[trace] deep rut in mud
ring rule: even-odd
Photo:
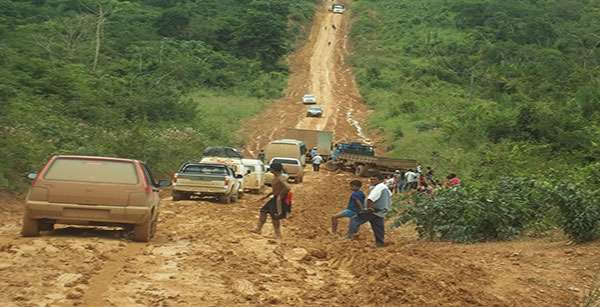
[[[261,236],[249,232],[255,225],[261,203],[258,195],[247,195],[239,202],[228,206],[200,199],[172,202],[168,196],[163,199],[158,231],[153,241],[147,244],[132,243],[121,230],[64,227],[38,238],[19,238],[21,203],[10,199],[0,199],[3,205],[0,211],[0,289],[0,306],[218,306],[275,304],[309,306],[401,305],[420,306],[456,305],[503,306],[559,305],[572,306],[583,296],[594,272],[600,269],[599,244],[571,247],[564,241],[537,240],[469,245],[418,241],[412,228],[387,229],[385,249],[375,249],[370,229],[363,227],[357,240],[348,241],[329,233],[330,216],[345,206],[348,194],[347,183],[354,178],[351,174],[322,171],[318,174],[308,170],[303,184],[293,184],[295,203],[291,217],[283,222],[283,240],[277,241],[272,238],[272,228],[268,222]],[[337,140],[367,138],[362,129],[366,121],[367,109],[360,97],[350,68],[344,60],[350,51],[347,37],[350,25],[350,14],[334,15],[326,11],[325,2],[319,8],[306,45],[290,57],[291,76],[285,97],[271,106],[262,114],[244,124],[242,132],[249,141],[244,151],[252,157],[269,141],[282,136],[285,128],[292,127],[334,130]],[[315,93],[325,107],[326,116],[320,119],[306,119],[300,96],[309,92]],[[338,229],[344,229],[347,224],[343,221]]]

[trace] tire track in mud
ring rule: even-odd
[[[90,286],[85,292],[83,296],[83,306],[105,306],[106,304],[104,296],[115,277],[123,268],[129,258],[141,254],[147,244],[139,243],[128,243],[126,247],[118,253],[110,256],[110,257],[102,268],[101,271],[96,273],[89,281]]]

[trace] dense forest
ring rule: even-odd
[[[424,205],[410,209],[406,221],[416,220],[424,236],[468,240],[508,238],[526,229],[542,229],[559,223],[575,240],[591,239],[600,227],[600,13],[600,2],[581,0],[377,0],[354,1],[352,9],[355,17],[352,34],[354,53],[352,60],[361,92],[366,101],[376,112],[370,122],[371,127],[384,132],[392,156],[415,158],[434,168],[440,178],[450,172],[457,173],[465,183],[462,192],[441,195],[435,199],[421,199]]]
[[[301,28],[308,24],[314,12],[315,0],[154,0],[132,1],[110,0],[0,0],[0,158],[0,187],[17,188],[24,173],[39,168],[51,154],[83,154],[117,156],[143,159],[160,172],[170,170],[183,160],[196,157],[207,144],[240,144],[234,133],[239,126],[240,119],[258,112],[265,103],[280,96],[286,83],[287,69],[284,56],[294,48]]]

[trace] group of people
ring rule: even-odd
[[[434,171],[431,167],[427,167],[424,173],[420,164],[415,169],[401,170],[396,170],[394,174],[387,177],[385,181],[386,185],[395,193],[412,192],[417,191],[415,192],[431,194],[437,189],[442,188],[447,188],[460,185],[461,181],[454,172],[450,174],[442,181],[438,180],[434,175]]]
[[[375,237],[375,243],[377,247],[383,247],[385,242],[385,225],[384,220],[386,215],[391,209],[393,193],[417,191],[424,193],[430,193],[438,187],[453,187],[461,184],[460,179],[454,174],[449,174],[443,184],[435,179],[433,170],[429,167],[425,168],[427,172],[423,173],[420,164],[416,169],[400,170],[396,171],[393,176],[386,176],[379,172],[372,175],[369,180],[370,185],[366,195],[362,190],[362,182],[358,180],[351,180],[350,185],[351,193],[346,208],[331,217],[331,233],[337,233],[338,223],[339,218],[350,218],[346,239],[351,239],[357,234],[361,225],[369,222]],[[259,234],[269,215],[272,221],[276,238],[281,238],[281,220],[286,218],[291,211],[292,203],[292,197],[291,190],[283,173],[283,166],[279,163],[272,163],[269,170],[274,176],[272,183],[272,192],[261,199],[271,198],[261,207],[257,227],[252,231]],[[313,169],[318,172],[322,159],[315,151],[315,155],[311,152],[311,156],[313,160]]]

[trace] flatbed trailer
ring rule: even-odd
[[[357,176],[366,177],[374,170],[384,173],[392,173],[396,170],[416,169],[417,161],[412,159],[401,159],[376,156],[371,156],[343,153],[339,155],[335,161],[330,161],[326,164],[326,168],[330,170],[346,169],[352,170]]]

